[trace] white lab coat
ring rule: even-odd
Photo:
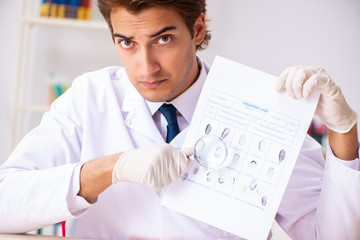
[[[86,161],[130,149],[165,143],[164,139],[154,121],[145,101],[130,83],[123,68],[111,67],[85,74],[75,79],[71,88],[53,104],[50,112],[45,113],[40,125],[28,134],[19,144],[6,163],[0,167],[0,233],[17,233],[29,231],[67,219],[67,230],[68,236],[102,239],[160,239],[215,239],[220,238],[235,239],[235,236],[160,206],[161,192],[155,192],[145,186],[126,183],[119,183],[111,186],[100,195],[95,203],[91,204],[78,196],[80,168]],[[358,159],[347,166],[328,152],[326,168],[322,157],[320,145],[308,136],[305,141],[276,218],[281,226],[295,239],[360,239],[360,179]],[[191,93],[185,92],[191,100],[192,112],[194,107],[202,84],[203,79],[198,81],[192,87]],[[186,128],[173,140],[172,145],[180,147],[186,133]],[[203,68],[202,73],[206,75],[207,69]]]

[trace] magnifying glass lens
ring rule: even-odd
[[[197,140],[194,147],[194,157],[198,162],[201,166],[208,168],[216,169],[221,167],[223,164],[227,156],[227,148],[223,140],[220,138],[216,136],[204,136]]]

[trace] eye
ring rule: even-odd
[[[121,46],[121,47],[126,49],[131,48],[134,44],[132,41],[128,40],[120,40],[119,43]]]
[[[172,37],[170,36],[164,35],[166,36],[162,36],[158,39],[158,43],[160,44],[164,44],[169,43],[172,39]]]

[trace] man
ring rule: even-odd
[[[16,233],[29,231],[66,219],[68,236],[85,237],[100,239],[172,239],[176,238],[195,239],[237,238],[230,234],[160,206],[162,190],[179,176],[186,169],[192,150],[180,148],[193,114],[197,100],[209,69],[207,65],[196,57],[196,51],[205,47],[210,38],[205,22],[205,0],[166,1],[162,0],[98,0],[99,8],[109,25],[117,51],[124,67],[108,68],[85,74],[74,80],[73,85],[66,93],[55,101],[50,112],[44,114],[41,124],[23,139],[0,170],[0,233]],[[279,210],[277,220],[290,236],[296,239],[355,239],[360,237],[358,223],[360,215],[359,198],[359,184],[360,178],[358,162],[357,116],[347,104],[340,90],[322,68],[296,67],[287,69],[280,77],[276,88],[280,91],[286,88],[289,95],[296,98],[307,97],[313,89],[322,93],[316,113],[329,127],[329,148],[326,166],[319,146],[310,137],[306,138]],[[163,103],[170,103],[176,107],[177,120],[180,131],[170,144],[165,144],[167,121]]]

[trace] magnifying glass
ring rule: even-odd
[[[223,165],[228,154],[228,150],[226,145],[223,139],[217,136],[213,135],[207,135],[198,139],[194,147],[194,157],[197,162],[202,166],[207,168],[216,169],[220,169]]]

